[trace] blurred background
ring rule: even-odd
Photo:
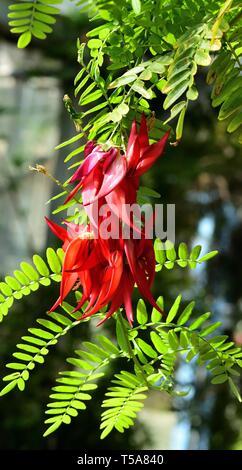
[[[89,28],[88,19],[67,1],[63,7],[63,13],[55,28],[55,32],[46,40],[31,43],[27,50],[17,50],[15,37],[9,33],[6,18],[9,1],[2,0],[0,9],[0,277],[10,274],[22,260],[28,261],[35,252],[43,254],[47,245],[57,243],[47,231],[43,218],[54,209],[45,202],[59,190],[42,176],[30,173],[28,167],[37,163],[46,165],[52,174],[63,181],[69,176],[63,162],[66,150],[54,151],[55,145],[74,135],[75,131],[61,100],[66,92],[73,98],[73,80],[79,69],[76,59],[76,38],[84,39]],[[197,298],[197,312],[213,311],[213,320],[223,320],[223,329],[238,345],[242,345],[242,173],[240,148],[225,131],[225,126],[217,121],[216,112],[211,107],[209,97],[210,90],[205,81],[205,73],[198,76],[199,100],[192,104],[186,118],[184,136],[180,146],[168,149],[165,156],[148,174],[143,182],[161,193],[163,203],[176,204],[176,242],[184,241],[190,246],[202,243],[204,253],[217,248],[221,254],[206,265],[189,272],[178,267],[172,271],[163,270],[158,274],[154,290],[155,295],[164,295],[168,307],[180,292],[184,302]],[[13,392],[0,400],[0,449],[79,449],[83,448],[112,449],[242,449],[242,407],[232,398],[227,385],[211,386],[205,369],[197,369],[195,364],[178,363],[176,376],[177,384],[190,390],[186,397],[175,399],[161,393],[152,392],[134,428],[124,435],[115,432],[103,442],[99,441],[100,404],[107,385],[104,380],[96,394],[88,411],[83,412],[68,426],[59,429],[57,433],[42,439],[44,412],[50,389],[59,370],[63,369],[64,361],[81,342],[92,334],[87,323],[62,340],[50,354],[47,363],[34,374],[24,394]],[[58,287],[43,288],[20,302],[16,301],[9,315],[0,328],[0,376],[4,375],[4,364],[9,360],[17,342],[36,318],[45,312],[57,296]],[[103,328],[103,334],[112,335],[112,325],[110,321]],[[161,117],[162,109],[158,101],[155,112]],[[109,372],[110,376],[115,372],[115,365]]]

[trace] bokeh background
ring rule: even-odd
[[[28,166],[37,163],[45,164],[58,179],[65,180],[68,174],[64,164],[65,150],[54,151],[55,145],[74,135],[74,129],[61,101],[65,92],[73,98],[73,80],[79,69],[76,59],[76,38],[84,39],[89,28],[88,19],[68,1],[64,4],[62,14],[53,34],[45,41],[34,42],[25,50],[17,50],[15,37],[9,34],[6,18],[9,1],[1,0],[0,13],[0,278],[14,270],[22,260],[28,261],[35,252],[43,254],[47,245],[57,243],[47,231],[43,218],[53,210],[53,206],[45,203],[58,189],[42,176],[29,173]],[[209,100],[209,92],[204,72],[199,75],[200,100],[190,105],[186,120],[183,140],[179,146],[168,149],[165,156],[147,175],[144,183],[161,193],[163,203],[176,203],[176,240],[188,242],[189,247],[201,242],[204,252],[217,248],[221,254],[205,266],[189,272],[180,268],[159,273],[154,289],[154,295],[163,294],[167,305],[181,292],[185,302],[197,298],[197,312],[212,310],[214,320],[222,320],[224,331],[238,344],[242,344],[242,173],[240,148],[225,131],[224,125],[218,122]],[[45,439],[42,438],[45,405],[48,399],[49,391],[59,370],[63,369],[64,359],[92,333],[88,324],[63,339],[50,354],[48,361],[33,374],[25,393],[13,392],[0,400],[0,449],[79,449],[83,448],[110,449],[242,449],[242,407],[232,398],[227,385],[211,386],[206,371],[182,362],[178,364],[176,378],[178,384],[191,390],[186,397],[173,399],[164,394],[153,392],[149,397],[135,427],[124,435],[115,432],[103,442],[99,441],[99,426],[100,404],[107,385],[104,381],[96,394],[88,411],[82,412],[72,423]],[[7,319],[0,327],[0,375],[4,375],[4,364],[9,360],[17,342],[36,318],[45,312],[57,296],[58,285],[54,288],[43,288],[20,302],[16,301]],[[111,320],[103,329],[103,334],[113,335]],[[156,114],[162,117],[162,107],[157,100]],[[110,377],[115,371],[115,367],[109,370]]]

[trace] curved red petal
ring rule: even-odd
[[[94,194],[89,194],[89,198],[85,197],[84,205],[92,204],[96,200],[105,197],[115,189],[123,179],[125,177],[127,169],[125,157],[119,154],[113,161],[110,165],[106,171],[103,176],[102,183],[99,190]]]
[[[137,165],[135,173],[136,176],[140,176],[148,170],[162,154],[163,154],[166,143],[169,136],[169,132],[167,132],[162,138],[160,141],[149,146],[144,152],[140,160]]]
[[[70,238],[67,231],[63,228],[57,224],[46,217],[45,218],[45,219],[49,227],[54,234],[64,242]]]

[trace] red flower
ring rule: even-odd
[[[125,204],[133,205],[136,201],[140,175],[149,169],[163,152],[169,133],[165,134],[159,142],[150,145],[145,117],[143,114],[139,131],[137,132],[136,121],[133,122],[126,153],[122,155],[116,147],[104,152],[101,146],[91,142],[87,143],[84,153],[85,160],[72,177],[71,182],[80,181],[66,200],[71,199],[81,188],[83,202],[88,216],[97,229],[96,238],[91,229],[91,225],[83,226],[67,223],[69,232],[47,219],[47,223],[51,229],[63,242],[63,248],[65,252],[59,298],[51,309],[52,312],[60,305],[72,289],[82,287],[83,293],[82,298],[75,309],[78,310],[87,302],[82,319],[95,314],[108,304],[109,308],[103,321],[109,317],[123,305],[128,319],[131,325],[133,321],[132,300],[132,293],[136,283],[142,295],[146,299],[157,309],[161,311],[153,298],[150,290],[155,274],[155,259],[152,241],[145,239],[142,229],[136,228],[124,210]],[[92,215],[94,201],[98,201],[99,207],[106,203],[115,211],[118,228],[123,221],[133,228],[131,239],[125,240],[121,237],[116,240],[109,238],[105,240],[101,233],[102,221],[108,220],[106,215],[98,216],[98,220],[94,221]],[[138,230],[141,235],[141,239],[134,239],[133,230]]]
[[[90,206],[97,200],[101,203],[106,203],[110,205],[115,212],[117,216],[129,225],[132,225],[125,211],[125,204],[133,205],[136,202],[139,177],[148,170],[163,153],[169,135],[169,131],[156,143],[150,145],[149,141],[147,125],[145,116],[142,115],[141,123],[139,133],[137,131],[136,121],[133,122],[127,148],[126,155],[121,155],[116,148],[112,148],[107,152],[103,152],[100,145],[95,146],[94,142],[88,142],[85,148],[85,159],[81,166],[77,169],[70,182],[80,181],[70,194],[66,200],[67,203],[76,193],[80,189],[82,189],[83,206]],[[91,207],[88,210],[90,215],[93,212]]]
[[[63,242],[63,248],[65,253],[62,272],[60,295],[50,311],[55,310],[63,301],[72,289],[82,286],[83,292],[82,298],[75,310],[79,310],[87,301],[87,306],[81,318],[83,319],[93,315],[110,303],[110,307],[103,321],[107,319],[123,305],[129,322],[133,324],[132,294],[136,283],[142,295],[156,308],[160,310],[152,296],[150,289],[155,275],[155,262],[153,246],[151,240],[112,240],[94,239],[90,230],[90,226],[83,226],[67,223],[69,232],[48,219],[46,219],[50,228]]]

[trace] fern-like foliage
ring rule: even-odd
[[[10,31],[13,33],[20,34],[18,41],[18,48],[24,48],[31,42],[32,36],[40,40],[46,39],[48,33],[53,31],[52,25],[56,22],[55,16],[61,11],[53,5],[60,4],[64,0],[35,0],[27,1],[23,0],[18,3],[13,4],[8,7],[10,11],[8,15],[9,19],[9,26],[11,27]]]
[[[212,92],[211,96],[212,100],[212,105],[216,107],[220,106],[218,117],[219,120],[226,121],[227,131],[231,133],[237,132],[239,142],[242,143],[242,92],[241,94],[242,78],[241,74],[242,70],[241,60],[242,62],[242,50],[240,41],[241,35],[241,25],[240,29],[239,29],[237,23],[233,29],[226,32],[225,39],[225,46],[222,51],[214,61],[209,71],[207,78],[208,84],[213,84]]]
[[[241,49],[240,44],[241,33],[239,4],[237,0],[218,0],[182,1],[170,0],[161,8],[160,2],[124,0],[117,2],[110,0],[74,0],[81,13],[89,10],[92,20],[99,20],[99,25],[87,33],[87,44],[77,43],[80,70],[75,79],[75,94],[81,108],[77,112],[68,96],[64,96],[64,103],[78,134],[58,146],[59,148],[78,143],[83,137],[102,142],[105,149],[115,145],[125,152],[128,134],[133,118],[140,120],[141,113],[147,114],[151,141],[156,142],[175,120],[175,144],[181,139],[186,111],[190,101],[197,99],[196,77],[198,66],[209,67],[208,82],[213,83],[212,106],[220,106],[219,119],[232,118],[228,125],[228,132],[240,131],[242,106],[240,92]],[[232,392],[241,402],[241,397],[236,382],[242,363],[242,350],[220,332],[220,322],[211,323],[209,311],[200,315],[194,314],[195,301],[181,308],[182,300],[180,294],[168,311],[161,296],[156,302],[164,311],[164,317],[154,308],[150,315],[143,300],[138,301],[136,323],[133,329],[123,317],[122,311],[115,314],[117,344],[103,336],[83,344],[67,362],[73,369],[60,372],[53,387],[46,413],[49,417],[44,421],[48,426],[45,437],[63,424],[69,424],[87,405],[110,361],[121,357],[128,362],[129,372],[122,370],[115,375],[102,403],[101,437],[105,438],[113,429],[122,432],[133,424],[149,389],[161,390],[170,394],[185,393],[177,389],[175,373],[177,363],[182,360],[192,361],[206,368],[213,384],[229,383]],[[79,325],[81,314],[69,304],[63,301],[61,313],[52,313],[46,318],[40,318],[17,345],[17,351],[13,353],[14,361],[6,365],[12,372],[3,378],[5,384],[0,395],[4,395],[15,388],[23,391],[30,374],[37,364],[43,364],[50,348],[74,327]],[[21,263],[20,268],[0,284],[0,314],[5,316],[14,301],[38,289],[40,285],[48,286],[53,281],[60,281],[63,251],[48,248],[46,261],[37,255],[33,256],[33,264]],[[26,47],[33,37],[44,40],[59,11],[54,5],[61,4],[63,0],[22,0],[10,6],[10,30],[19,35],[18,47]],[[176,249],[172,243],[155,240],[156,270],[172,269],[176,266],[193,268],[216,255],[215,250],[200,257],[201,247],[196,245],[191,251],[183,242]],[[71,162],[70,170],[80,165],[83,143],[66,155],[66,162]],[[154,118],[151,106],[153,98],[160,98],[164,109],[163,121]],[[160,196],[154,191],[143,187],[139,192],[139,201]],[[65,211],[77,202],[73,199],[55,209],[54,213]],[[78,210],[68,219],[80,221],[84,215]],[[58,199],[67,194],[67,181],[62,192],[53,198]],[[108,64],[106,79],[101,75],[103,63]],[[77,290],[76,296],[79,301],[81,295]],[[96,315],[103,318],[102,312]]]
[[[27,296],[32,292],[38,290],[40,286],[49,286],[52,281],[60,282],[61,278],[61,274],[63,255],[63,250],[58,248],[56,252],[53,248],[47,248],[46,253],[46,261],[38,255],[33,255],[33,265],[24,261],[20,265],[20,269],[14,271],[12,276],[6,275],[4,282],[0,282],[0,322],[7,315],[15,300],[20,300],[23,296]]]
[[[155,8],[152,0],[141,2],[135,2],[124,0],[117,2],[101,0],[74,0],[80,13],[89,12],[91,18],[103,23],[87,32],[89,56],[87,62],[84,57],[85,45],[78,44],[78,56],[81,69],[75,80],[76,87],[75,94],[79,96],[79,104],[89,108],[83,112],[71,114],[78,131],[82,128],[79,138],[85,133],[91,139],[96,138],[104,142],[110,139],[118,145],[122,145],[122,130],[129,126],[133,115],[142,112],[149,113],[150,101],[161,93],[165,98],[163,105],[164,111],[169,110],[169,116],[165,118],[165,124],[175,119],[175,133],[177,142],[182,138],[184,120],[189,101],[197,99],[196,77],[198,66],[209,67],[215,55],[215,60],[208,74],[208,83],[215,81],[212,94],[212,106],[222,105],[219,114],[220,121],[230,117],[227,128],[229,132],[234,132],[241,127],[241,96],[239,92],[241,81],[241,20],[238,1],[233,0],[211,2],[204,0],[197,2],[184,0],[180,9],[176,0],[169,0],[164,8]],[[60,10],[52,5],[61,4],[63,0],[23,0],[10,6],[9,14],[11,31],[20,35],[18,43],[18,47],[26,47],[33,36],[39,39],[45,39],[46,35],[52,31],[51,25],[55,23],[55,16]],[[108,68],[109,74],[106,80],[100,75],[100,69],[106,56],[110,62]],[[81,147],[68,154],[67,160],[81,153]],[[242,132],[238,132],[240,143]],[[158,129],[162,129],[160,121]],[[154,33],[154,23],[157,29]],[[75,142],[71,138],[69,143]]]
[[[160,271],[163,266],[167,269],[173,269],[175,265],[177,265],[183,268],[188,267],[192,269],[196,268],[197,265],[209,260],[216,256],[219,253],[216,249],[200,257],[201,249],[202,249],[201,245],[197,245],[193,247],[189,254],[187,244],[182,241],[179,245],[177,251],[176,250],[173,243],[169,241],[162,243],[160,239],[156,239],[154,245],[156,260],[158,264],[156,266],[156,271]]]
[[[98,336],[98,341],[94,343],[90,342],[84,342],[83,345],[85,349],[75,350],[77,357],[73,358],[68,358],[67,362],[76,368],[72,371],[59,372],[60,377],[56,379],[57,385],[52,388],[53,393],[49,396],[52,400],[48,405],[47,414],[54,415],[46,420],[45,423],[50,425],[44,435],[46,436],[53,432],[62,424],[70,424],[72,418],[77,416],[80,411],[86,409],[85,401],[89,400],[93,397],[89,394],[98,387],[97,383],[99,379],[103,377],[105,368],[109,362],[122,354],[122,352],[107,338],[103,336]]]
[[[151,382],[161,380],[161,388],[172,391],[174,387],[174,361],[180,353],[188,363],[196,357],[199,365],[205,365],[210,372],[212,377],[212,383],[222,383],[229,380],[230,384],[233,376],[240,375],[235,366],[242,367],[242,352],[240,347],[236,347],[232,341],[227,342],[228,335],[220,335],[210,336],[221,326],[220,322],[206,324],[211,316],[210,312],[205,313],[191,320],[195,304],[196,303],[192,301],[180,312],[181,297],[179,294],[175,301],[167,314],[166,321],[162,323],[159,317],[159,312],[153,311],[153,322],[148,322],[148,317],[144,301],[140,300],[137,309],[137,319],[140,324],[135,331],[141,331],[149,327],[153,328],[150,335],[154,348],[138,337],[134,336],[132,340],[135,346],[138,345],[137,355],[144,364],[143,368],[149,367],[157,362],[161,361],[161,368],[155,375],[150,377]],[[165,306],[161,297],[158,302],[162,307]],[[168,359],[168,364],[164,364],[164,359]],[[150,368],[148,374],[152,373]],[[131,335],[136,335],[133,331]]]
[[[74,320],[69,318],[65,315],[58,313],[53,313],[49,314],[51,319],[41,318],[36,320],[37,324],[33,328],[29,328],[27,335],[21,337],[21,342],[17,346],[18,351],[13,353],[13,357],[19,361],[6,364],[7,368],[15,371],[7,375],[2,380],[9,383],[0,391],[0,396],[4,395],[16,387],[18,387],[20,391],[24,391],[26,382],[29,378],[31,372],[37,364],[43,364],[45,361],[45,356],[49,353],[49,349],[56,344],[60,338],[68,333],[71,329],[79,324],[80,320]],[[63,302],[63,311],[70,313],[74,309],[68,304]]]
[[[144,382],[144,385],[138,376],[126,371],[121,371],[120,374],[116,374],[114,379],[112,381],[113,386],[109,387],[105,395],[106,399],[103,400],[102,407],[106,409],[101,416],[101,421],[100,429],[103,430],[101,434],[101,439],[104,439],[114,428],[121,433],[134,424],[134,420],[138,412],[144,406],[143,401],[146,397],[145,393],[148,389]]]
[[[143,299],[139,301],[137,307],[137,325],[132,329],[120,312],[116,314],[117,344],[103,336],[98,336],[95,342],[84,342],[82,348],[76,351],[76,357],[67,358],[67,362],[72,365],[73,369],[60,372],[50,395],[51,401],[47,407],[46,415],[51,415],[45,422],[48,426],[45,435],[52,433],[63,424],[67,424],[85,408],[92,397],[92,392],[98,387],[98,380],[104,376],[109,363],[117,358],[122,357],[133,364],[133,372],[122,371],[115,376],[105,396],[102,407],[107,408],[102,414],[101,430],[103,439],[114,429],[122,432],[133,424],[138,411],[142,408],[146,393],[150,389],[162,390],[170,394],[180,394],[185,392],[177,390],[175,375],[176,364],[182,357],[188,362],[196,360],[198,365],[207,367],[213,384],[229,383],[232,392],[241,402],[241,397],[234,380],[239,374],[238,369],[242,367],[242,352],[227,336],[215,333],[220,326],[221,322],[209,323],[210,313],[205,313],[192,319],[195,302],[191,302],[181,310],[182,296],[178,296],[169,311],[166,311],[162,296],[156,300],[166,313],[165,322],[156,308],[149,316]],[[8,382],[1,392],[2,396],[18,386],[20,392],[24,390],[25,384],[36,364],[43,364],[50,348],[64,335],[81,322],[79,312],[73,313],[73,307],[64,302],[62,306],[65,313],[52,313],[48,319],[42,318],[37,320],[38,327],[30,328],[27,335],[22,337],[21,341],[17,346],[18,351],[12,355],[19,361],[6,364],[13,372],[4,377],[4,382]],[[147,341],[147,332],[150,337],[150,342]]]

